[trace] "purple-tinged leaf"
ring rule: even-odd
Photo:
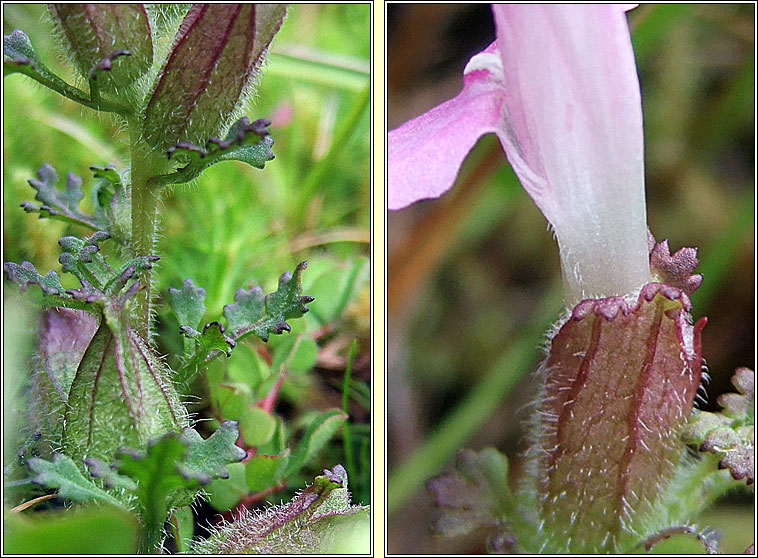
[[[252,333],[267,342],[270,333],[280,334],[291,329],[286,320],[300,317],[308,312],[307,304],[315,300],[310,296],[302,296],[302,274],[307,266],[307,262],[303,261],[295,268],[294,275],[286,272],[280,276],[277,291],[264,296],[261,288],[256,286],[248,290],[238,289],[235,295],[235,303],[224,306],[223,313],[228,322],[231,337],[237,340]]]
[[[510,511],[516,507],[508,482],[508,463],[506,457],[493,448],[488,448],[479,452],[463,449],[458,452],[454,472],[436,477],[427,482],[427,489],[433,495],[435,507],[432,512],[432,531],[436,534],[447,536],[463,535],[479,529],[487,529],[489,545],[493,551],[499,552],[507,548],[511,549],[517,544],[504,522]]]
[[[753,484],[755,477],[755,447],[754,414],[755,397],[754,390],[754,372],[747,368],[738,368],[731,381],[739,393],[722,394],[718,399],[719,404],[723,407],[723,411],[716,413],[701,411],[696,412],[685,430],[683,438],[686,443],[698,446],[699,451],[714,454],[720,457],[718,464],[719,469],[728,469],[735,480],[746,479],[746,484]]]

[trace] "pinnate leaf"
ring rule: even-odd
[[[60,278],[56,272],[52,270],[43,276],[39,274],[34,266],[29,262],[25,261],[20,265],[10,262],[4,263],[4,269],[7,280],[17,283],[23,293],[29,284],[37,284],[45,295],[55,295],[64,298],[69,298],[60,282]]]
[[[291,329],[286,320],[300,317],[308,312],[307,304],[314,299],[309,296],[302,296],[302,272],[307,268],[307,262],[303,261],[295,268],[294,275],[287,272],[280,277],[277,291],[264,297],[260,287],[254,287],[248,290],[239,289],[235,295],[235,302],[224,307],[223,313],[228,322],[232,338],[237,339],[253,333],[266,342],[271,333],[280,334]]]
[[[186,325],[180,327],[180,331],[185,337],[196,340],[195,350],[178,371],[175,378],[177,383],[186,384],[203,364],[218,354],[222,353],[229,357],[236,344],[235,340],[225,335],[224,327],[218,322],[209,322],[204,327],[202,333]]]
[[[131,491],[135,491],[137,486],[135,482],[130,478],[119,474],[113,466],[109,465],[103,461],[96,458],[87,458],[84,462],[89,468],[91,476],[97,478],[101,478],[107,488],[119,488]]]
[[[122,505],[115,497],[95,485],[91,480],[86,478],[71,458],[59,453],[55,453],[52,462],[37,458],[31,458],[27,462],[30,469],[35,475],[33,479],[33,483],[49,488],[56,488],[60,496],[75,502],[94,500],[107,502],[118,506]]]
[[[686,428],[683,435],[684,441],[689,444],[697,445],[700,451],[714,454],[720,456],[718,466],[722,469],[728,469],[735,480],[746,479],[746,484],[750,485],[754,482],[755,474],[754,391],[754,372],[746,368],[738,368],[731,381],[739,393],[724,394],[718,398],[718,402],[725,409],[719,413],[696,411]]]
[[[96,231],[108,229],[108,221],[104,213],[94,216],[86,214],[79,209],[79,204],[83,197],[81,188],[82,179],[71,172],[67,175],[65,186],[63,190],[58,188],[58,176],[53,167],[46,163],[37,171],[38,179],[29,179],[29,183],[37,192],[35,199],[43,204],[39,206],[30,202],[23,202],[22,207],[27,213],[39,213],[40,218],[52,218],[81,225]]]

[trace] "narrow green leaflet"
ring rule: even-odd
[[[47,488],[56,488],[60,496],[75,502],[82,502],[90,500],[104,501],[117,506],[123,506],[115,497],[98,487],[90,480],[85,477],[71,458],[66,455],[55,453],[52,462],[37,458],[30,458],[27,462],[30,469],[35,475],[32,482]]]
[[[277,291],[264,297],[260,287],[254,287],[248,290],[239,289],[235,295],[235,302],[224,307],[223,313],[228,322],[231,337],[237,340],[252,333],[256,335],[264,341],[267,341],[271,333],[278,334],[291,329],[286,320],[300,317],[308,312],[307,304],[313,301],[313,297],[307,296],[302,296],[302,274],[307,266],[307,262],[303,261],[295,268],[294,275],[287,272],[280,277]]]
[[[180,325],[185,325],[191,328],[196,328],[202,319],[206,311],[205,303],[205,290],[195,286],[191,279],[187,278],[183,283],[181,289],[170,288],[168,292],[168,298],[169,304],[178,319]]]
[[[348,415],[341,410],[336,408],[325,411],[311,422],[289,458],[284,477],[288,478],[295,474],[320,451],[339,430],[348,419]]]
[[[189,550],[189,544],[194,534],[194,517],[191,507],[187,506],[175,510],[172,514],[171,523],[174,528],[173,533],[178,552],[185,552]]]
[[[266,162],[275,158],[271,150],[274,141],[270,136],[267,128],[271,122],[266,119],[258,119],[251,123],[247,117],[243,117],[231,126],[224,140],[212,137],[209,139],[204,148],[188,142],[180,142],[168,148],[167,157],[187,164],[173,173],[153,178],[150,184],[154,186],[159,186],[189,182],[198,176],[207,168],[216,163],[227,160],[236,160],[244,162],[256,168],[263,169]]]
[[[185,428],[182,432],[180,439],[187,447],[187,451],[181,465],[181,470],[187,474],[201,479],[206,476],[208,480],[215,478],[228,478],[229,475],[226,468],[227,464],[239,462],[246,456],[246,452],[235,444],[239,434],[236,421],[224,421],[219,427],[209,438],[204,440],[193,428]]]
[[[316,477],[314,483],[298,494],[289,502],[281,506],[273,506],[261,512],[248,512],[239,520],[221,525],[213,530],[209,538],[192,543],[192,552],[207,554],[291,554],[330,552],[341,539],[348,539],[359,527],[360,541],[349,550],[353,552],[368,552],[369,544],[367,533],[362,527],[368,521],[369,507],[351,505],[347,484],[347,476],[342,465],[337,465],[331,470],[325,470],[323,475]]]

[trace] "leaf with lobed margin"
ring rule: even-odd
[[[35,475],[31,482],[49,488],[56,488],[60,496],[75,502],[81,502],[93,500],[105,502],[119,506],[124,506],[121,502],[113,496],[100,488],[84,476],[72,459],[65,454],[55,453],[52,462],[37,458],[31,458],[27,460],[28,467]]]
[[[738,481],[745,479],[748,486],[754,483],[755,475],[754,390],[754,372],[747,368],[737,368],[731,382],[739,393],[730,393],[722,395],[717,399],[723,410],[718,413],[703,411],[695,411],[683,435],[684,442],[698,446],[699,451],[713,454],[721,457],[718,463],[719,469],[728,469],[733,478]]]
[[[187,338],[195,341],[195,349],[191,356],[184,362],[175,375],[176,384],[184,385],[195,375],[204,364],[217,355],[222,353],[229,357],[236,344],[234,340],[224,334],[224,327],[218,322],[210,322],[204,325],[202,333],[186,325],[180,326],[180,333]]]
[[[35,199],[43,204],[39,206],[30,202],[25,202],[20,205],[28,213],[38,213],[41,218],[50,218],[80,225],[96,231],[108,229],[108,222],[103,215],[93,216],[82,212],[79,208],[79,204],[83,197],[81,186],[82,182],[81,178],[69,172],[67,176],[64,190],[60,190],[57,186],[59,179],[53,167],[46,163],[37,172],[38,179],[29,179],[29,183],[37,192]]]
[[[201,475],[207,476],[208,480],[219,478],[228,479],[229,475],[225,465],[241,461],[246,455],[246,451],[236,445],[239,434],[237,423],[233,421],[224,421],[219,427],[208,439],[204,439],[193,428],[185,428],[182,432],[180,439],[188,448],[180,467],[186,474]]]
[[[244,162],[258,169],[263,169],[266,162],[275,159],[271,148],[274,143],[267,128],[271,122],[266,119],[258,119],[251,123],[247,117],[243,117],[233,124],[223,141],[212,136],[207,142],[204,148],[188,142],[180,142],[168,148],[166,152],[169,159],[175,159],[186,165],[173,173],[153,178],[150,183],[154,186],[185,183],[194,179],[208,167],[222,161],[235,160]]]
[[[235,302],[224,307],[223,313],[228,322],[231,337],[237,340],[253,333],[266,342],[271,333],[278,334],[291,329],[286,320],[300,317],[308,312],[307,304],[313,301],[313,297],[307,296],[302,296],[302,274],[307,266],[307,262],[303,261],[295,268],[294,275],[287,272],[280,277],[277,291],[264,297],[261,287],[254,287],[248,290],[239,289],[235,294]]]
[[[181,289],[169,288],[168,295],[169,304],[177,318],[180,325],[184,325],[194,328],[199,324],[206,311],[205,302],[205,290],[195,286],[191,279],[187,278],[183,283]]]

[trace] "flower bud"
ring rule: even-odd
[[[146,108],[143,130],[148,143],[155,147],[165,148],[181,141],[202,145],[212,136],[219,136],[230,123],[249,93],[266,50],[274,35],[279,29],[286,13],[286,4],[195,4],[188,12],[181,25]]]
[[[153,61],[153,49],[150,24],[144,6],[140,4],[50,4],[50,11],[62,38],[70,50],[75,67],[83,77],[97,79],[98,91],[115,93],[132,83],[149,69]]]

